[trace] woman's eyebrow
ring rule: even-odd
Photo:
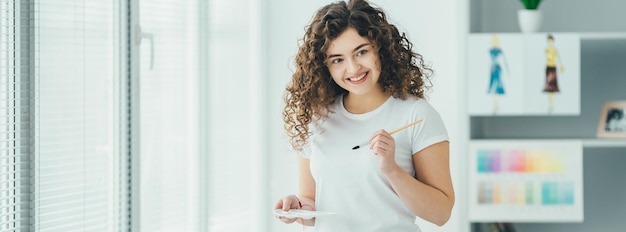
[[[369,45],[369,43],[364,43],[357,46],[357,47],[353,49],[353,52],[356,52],[357,51],[363,47]],[[339,54],[330,54],[327,59],[330,59],[338,56],[342,56]]]
[[[369,45],[369,43],[364,43],[358,46],[354,49],[353,48],[353,52],[355,52],[362,48],[363,47]]]

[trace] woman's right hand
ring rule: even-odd
[[[281,198],[276,204],[274,208],[275,210],[279,209],[283,211],[287,211],[290,209],[301,209],[301,203],[297,196],[295,195],[288,195],[288,196]],[[292,223],[298,219],[300,218],[288,218],[281,216],[275,215],[276,218],[285,223]]]

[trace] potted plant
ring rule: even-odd
[[[525,33],[531,33],[539,31],[541,23],[542,17],[541,13],[538,8],[542,0],[520,0],[524,7],[525,8],[518,11],[518,21],[521,31]]]

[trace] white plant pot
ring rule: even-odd
[[[538,10],[531,10],[523,9],[518,11],[518,21],[520,28],[520,30],[524,33],[531,33],[538,32],[541,24],[542,19],[542,15],[540,11]]]

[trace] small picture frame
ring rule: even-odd
[[[626,138],[626,101],[610,101],[603,104],[602,110],[598,126],[597,135],[598,138]]]

